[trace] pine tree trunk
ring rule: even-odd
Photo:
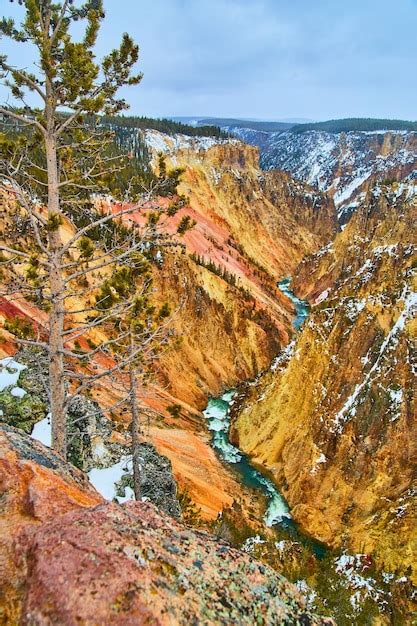
[[[66,460],[67,454],[67,429],[66,420],[63,339],[65,309],[63,296],[65,287],[63,278],[62,261],[62,243],[59,227],[48,230],[49,259],[51,266],[49,272],[49,279],[51,294],[51,308],[49,314],[49,373],[50,397],[50,407],[52,422],[52,448]],[[52,132],[45,137],[45,144],[47,163],[48,187],[48,218],[57,219],[61,214],[60,207],[58,169],[56,139]]]
[[[139,406],[137,396],[137,381],[133,363],[130,368],[130,398],[132,418],[131,425],[132,451],[133,477],[135,499],[140,501],[141,495],[141,479],[140,456],[140,423]]]

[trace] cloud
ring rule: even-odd
[[[105,0],[107,17],[98,46],[103,53],[118,41],[122,32],[127,31],[135,37],[141,47],[141,68],[144,72],[144,80],[138,88],[125,92],[134,113],[153,115],[195,115],[248,116],[262,118],[306,117],[319,119],[351,115],[415,118],[417,86],[412,79],[417,58],[415,30],[417,23],[417,3],[413,0],[399,0],[395,5],[389,0],[244,0]]]

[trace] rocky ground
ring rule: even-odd
[[[48,449],[17,429],[2,424],[0,431],[1,525],[0,558],[3,573],[0,594],[0,620],[6,624],[46,625],[141,624],[260,624],[265,625],[282,624],[295,625],[332,624],[331,620],[311,615],[297,589],[269,568],[203,532],[192,531],[157,510],[152,504],[135,502],[121,506],[115,503],[105,503],[89,484],[84,474],[63,462]]]

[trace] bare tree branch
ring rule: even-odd
[[[31,120],[23,116],[1,106],[0,107],[0,113],[8,117],[11,117],[21,122],[26,125],[30,125],[35,126],[45,135],[46,131],[44,127],[36,120]]]

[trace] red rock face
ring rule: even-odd
[[[2,579],[0,602],[0,622],[6,624],[70,626],[74,625],[207,624],[255,624],[259,616],[265,625],[286,623],[329,624],[333,622],[312,615],[305,609],[304,602],[294,587],[270,569],[205,533],[192,531],[160,513],[149,503],[130,503],[124,506],[106,503],[92,490],[83,474],[62,461],[47,449],[19,431],[2,426],[0,430],[0,477],[2,489],[0,560]]]

